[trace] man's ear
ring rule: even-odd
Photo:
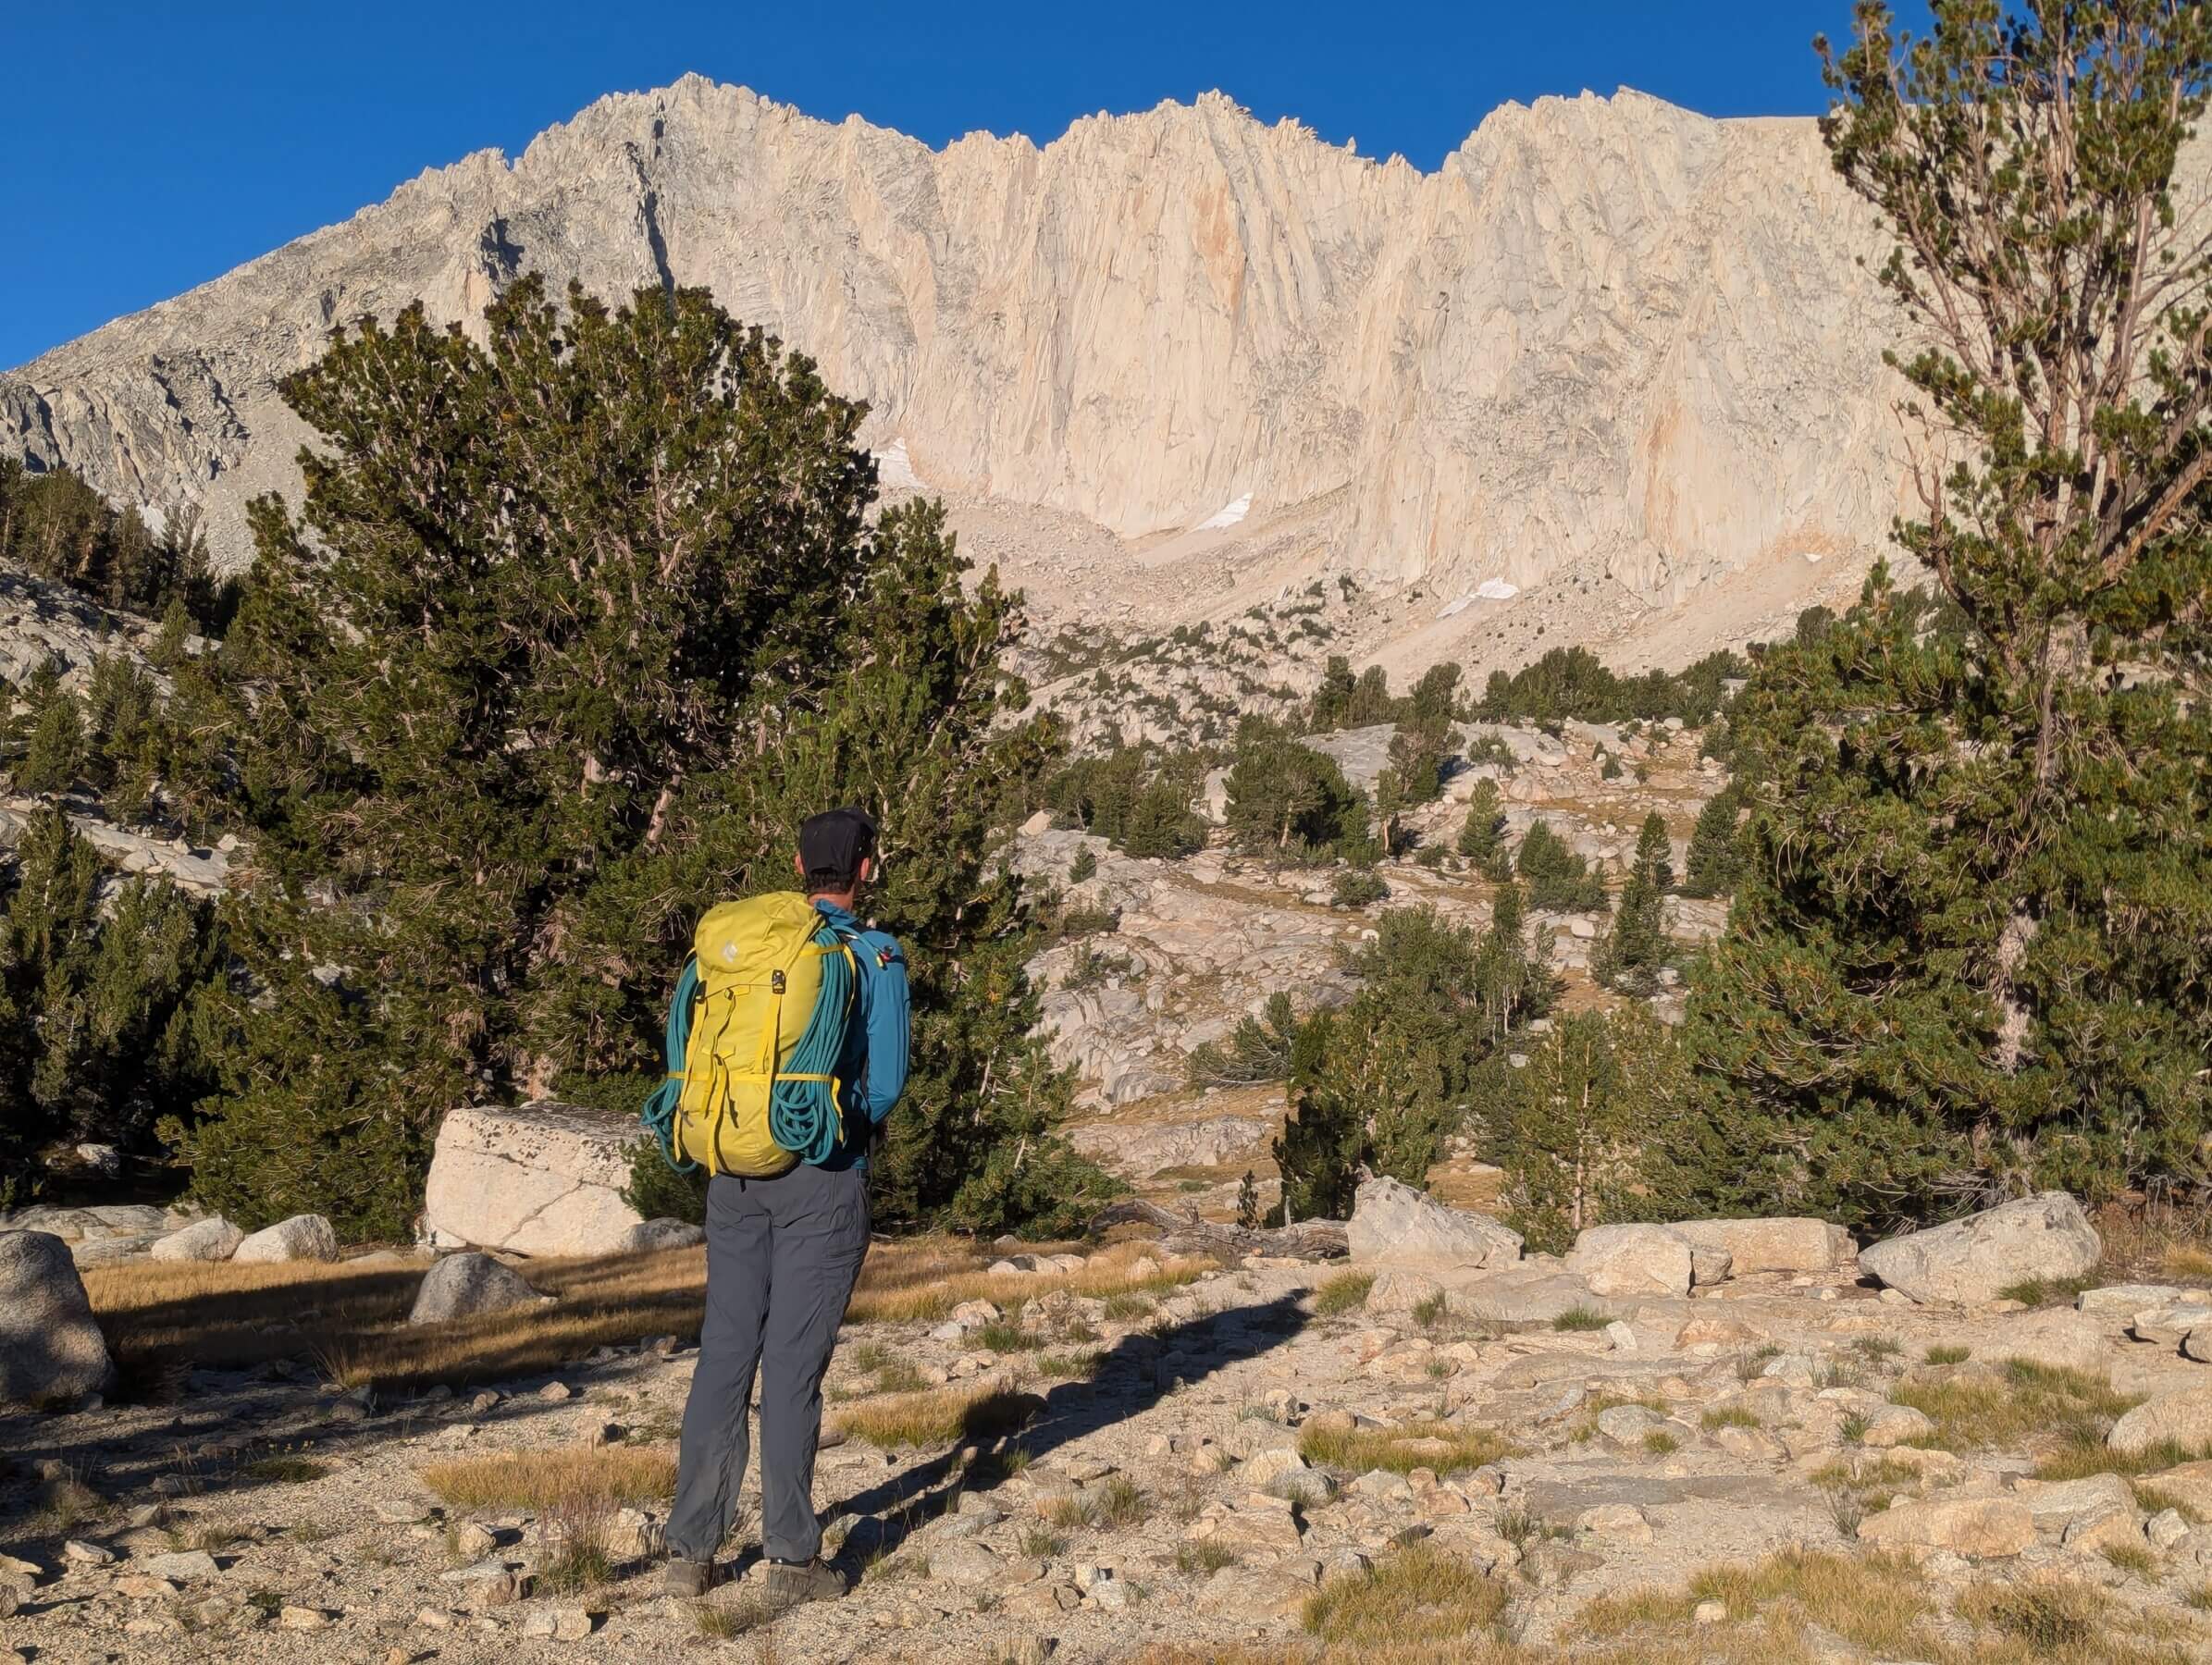
[[[798,853],[795,852],[792,860],[794,874],[803,882],[805,877],[805,870],[802,858]]]
[[[866,883],[873,878],[877,870],[873,857],[862,857],[858,870],[859,879],[861,883]]]

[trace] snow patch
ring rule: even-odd
[[[1801,552],[1803,559],[1810,563],[1819,563],[1823,558],[1823,554],[1818,551],[1806,550]]]
[[[1252,494],[1246,491],[1196,526],[1193,530],[1202,531],[1223,529],[1233,526],[1245,518],[1251,507]]]
[[[923,489],[923,484],[912,467],[906,442],[901,435],[895,438],[887,449],[875,454],[879,475],[879,484],[882,487],[918,491]]]
[[[1475,598],[1472,594],[1461,596],[1444,607],[1437,615],[1438,620],[1449,619],[1455,616],[1468,607]]]
[[[1475,595],[1482,598],[1495,600],[1509,599],[1518,594],[1518,586],[1501,578],[1493,578],[1485,581],[1477,587]]]

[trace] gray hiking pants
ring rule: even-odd
[[[708,1283],[699,1351],[682,1425],[677,1491],[666,1529],[667,1545],[682,1560],[711,1560],[735,1523],[748,1450],[748,1405],[759,1368],[763,1549],[773,1560],[804,1561],[818,1553],[821,1533],[812,1500],[812,1484],[822,1405],[821,1385],[869,1242],[865,1171],[856,1167],[833,1172],[803,1164],[764,1181],[717,1174],[710,1182],[707,1210]]]

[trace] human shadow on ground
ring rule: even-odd
[[[963,1491],[989,1492],[1020,1468],[1042,1461],[1078,1439],[1150,1411],[1177,1388],[1203,1380],[1227,1366],[1287,1344],[1313,1320],[1299,1302],[1304,1291],[1291,1291],[1267,1301],[1194,1316],[1165,1329],[1132,1333],[1110,1349],[1088,1380],[1066,1382],[1035,1396],[1032,1412],[1013,1431],[978,1432],[937,1457],[921,1460],[830,1506],[825,1517],[860,1516],[838,1555],[856,1569],[895,1550],[917,1531],[954,1508]],[[1026,1464],[1013,1458],[1016,1450],[1026,1454]]]

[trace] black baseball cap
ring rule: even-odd
[[[798,834],[798,854],[809,885],[824,884],[840,888],[858,880],[861,860],[874,856],[877,845],[877,823],[863,809],[849,806],[812,815],[801,823]]]

